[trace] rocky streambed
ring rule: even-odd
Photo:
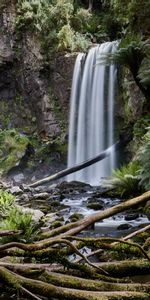
[[[87,216],[93,214],[97,211],[104,210],[109,207],[119,204],[121,200],[115,197],[109,197],[106,190],[101,187],[94,187],[84,183],[73,181],[75,182],[63,182],[56,184],[40,186],[35,188],[32,188],[24,184],[17,186],[12,186],[8,184],[0,184],[4,189],[15,195],[17,206],[21,207],[22,210],[27,213],[31,213],[34,221],[39,222],[40,220],[43,233],[52,228],[56,228],[66,223],[74,222]],[[149,221],[146,215],[142,212],[141,208],[137,210],[132,210],[121,213],[103,220],[94,224],[93,228],[89,228],[82,234],[90,236],[104,236],[121,237],[139,228],[144,224],[147,224]]]

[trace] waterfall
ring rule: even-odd
[[[70,119],[68,156],[68,168],[95,156],[113,144],[114,138],[114,103],[115,93],[116,71],[115,65],[106,66],[100,63],[101,56],[115,51],[117,47],[117,42],[107,42],[90,49],[87,56],[81,52],[77,57],[73,74],[71,98]],[[98,184],[101,178],[109,176],[116,163],[115,153],[112,151],[111,155],[102,161],[68,176],[68,181],[75,180],[92,183],[94,185]]]

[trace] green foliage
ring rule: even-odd
[[[0,172],[2,173],[6,173],[14,166],[15,166],[18,161],[24,155],[26,147],[29,142],[28,138],[26,136],[22,135],[14,129],[9,129],[11,130],[1,130],[0,133]]]
[[[140,67],[142,61],[145,57],[145,52],[144,47],[145,43],[141,42],[139,36],[130,36],[132,37],[127,36],[126,38],[122,40],[117,51],[114,53],[104,57],[104,61],[108,62],[109,63],[117,63],[126,66],[130,69],[132,69],[134,66],[136,69]]]
[[[4,237],[0,238],[1,243],[6,242],[10,242],[11,240],[15,241],[13,240],[31,241],[33,238],[38,232],[39,225],[38,225],[32,220],[32,216],[31,214],[22,212],[20,208],[16,207],[15,206],[15,197],[10,193],[3,191],[0,190],[0,217],[1,215],[0,224],[0,230],[21,230],[22,234],[18,236],[12,236]]]
[[[147,133],[146,133],[141,142],[141,130],[145,130],[146,131],[145,127],[139,129],[139,131],[137,130],[139,124],[142,124],[142,118],[141,121],[137,123],[136,128],[133,129],[136,131],[136,138],[140,138],[140,143],[142,143],[142,145],[139,149],[138,153],[136,157],[136,161],[132,161],[127,165],[123,166],[119,169],[113,171],[113,175],[111,179],[107,181],[106,180],[106,184],[110,184],[110,186],[116,189],[118,193],[122,196],[133,196],[138,195],[141,191],[146,190],[150,190],[150,126],[148,129]],[[147,125],[149,121],[149,125],[150,123],[150,118],[148,119],[147,117]]]
[[[58,34],[58,38],[59,42],[58,47],[59,50],[63,50],[67,49],[73,51],[85,50],[86,49],[89,47],[89,43],[88,41],[83,35],[79,33],[75,33],[74,31],[69,24],[68,25],[64,25],[61,30],[60,30]]]
[[[136,83],[142,92],[144,94],[145,98],[149,100],[150,84],[149,74],[150,64],[150,41],[148,40],[144,41],[144,42],[140,39],[139,35],[131,35],[122,40],[117,51],[116,52],[112,54],[108,54],[103,57],[102,58],[102,63],[110,64],[113,63],[119,64],[124,66],[128,68],[131,72]]]
[[[59,42],[58,47],[60,49],[64,49],[64,50],[68,48],[68,49],[72,47],[72,42],[74,38],[74,32],[69,24],[65,25],[64,25],[60,31],[58,33],[58,38]]]
[[[10,193],[2,191],[1,189],[0,192],[0,216],[2,217],[6,216],[8,212],[12,209],[12,205],[13,205],[15,201],[15,197]]]
[[[84,46],[84,51],[87,47],[88,41],[84,35],[78,35],[78,33],[72,26],[71,21],[74,17],[74,10],[73,1],[65,0],[43,1],[45,0],[26,0],[22,1],[18,0],[18,15],[16,21],[16,27],[18,31],[29,30],[39,34],[43,46],[46,51],[51,51],[64,50],[68,49],[72,51],[80,49],[82,50]],[[78,13],[78,19],[81,18],[80,13]]]
[[[16,19],[16,28],[19,30],[25,30],[26,28],[30,28],[30,30],[36,30],[41,31],[42,27],[42,26],[47,20],[47,16],[48,2],[50,1],[42,0],[18,0],[17,5],[17,11],[18,15]]]
[[[141,140],[146,133],[147,131],[147,129],[150,124],[150,114],[148,114],[143,116],[139,119],[138,119],[134,125],[133,130],[134,138],[136,138],[136,141],[140,141],[141,144]]]
[[[149,129],[147,133],[145,135],[143,139],[143,146],[140,148],[139,155],[140,170],[139,173],[140,183],[143,187],[144,185],[145,190],[150,190],[150,126]]]
[[[149,1],[145,0],[140,0],[142,1],[136,0],[131,0],[133,1],[127,0],[123,0],[125,1],[119,0],[111,0],[110,2],[113,9],[114,9],[115,15],[118,21],[121,23],[123,27],[127,27],[127,26],[132,30],[130,31],[139,32],[146,34],[150,31],[150,21],[149,23],[150,8]]]
[[[127,165],[123,166],[119,169],[114,170],[113,173],[113,174],[111,179],[107,181],[113,188],[115,188],[120,195],[121,196],[134,196],[140,193],[141,189],[139,186],[139,182],[140,180],[138,175],[139,167],[138,163],[136,162],[132,162]]]
[[[21,230],[22,232],[22,234],[18,236],[12,237],[10,236],[1,238],[1,242],[9,242],[12,240],[28,242],[32,241],[35,236],[37,235],[38,231],[38,227],[36,223],[32,221],[32,215],[28,213],[24,213],[20,210],[17,208],[13,208],[7,212],[7,217],[0,221],[0,229],[3,230]]]
[[[92,21],[93,17],[91,12],[89,10],[82,8],[78,8],[75,15],[73,15],[71,22],[73,26],[75,29],[76,30],[81,32],[85,32],[89,30],[90,29],[90,25]]]
[[[140,67],[138,76],[141,83],[146,87],[146,86],[150,86],[150,40],[147,40],[144,44],[144,50],[145,56]]]

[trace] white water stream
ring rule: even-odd
[[[84,54],[80,53],[77,58],[74,70],[72,85],[71,100],[70,119],[69,138],[68,161],[68,167],[73,166],[90,158],[92,158],[113,144],[114,140],[114,104],[115,92],[116,72],[116,68],[114,65],[108,66],[100,64],[100,57],[106,54],[114,52],[117,46],[117,42],[108,42],[90,49],[86,58]],[[100,162],[68,176],[68,181],[75,180],[86,182],[95,185],[99,184],[101,178],[109,176],[113,168],[115,168],[116,160],[114,151],[112,151],[109,157]]]

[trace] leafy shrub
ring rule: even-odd
[[[0,229],[3,230],[21,230],[22,234],[18,236],[11,236],[1,237],[0,240],[2,242],[10,242],[11,240],[15,241],[13,240],[31,241],[33,238],[37,233],[39,229],[39,225],[35,223],[32,219],[32,215],[30,213],[26,213],[22,212],[20,208],[16,207],[15,206],[15,197],[10,193],[4,191],[0,191],[0,213],[1,217],[0,224]]]
[[[110,2],[113,9],[114,9],[115,15],[118,21],[121,22],[122,26],[129,26],[132,30],[132,31],[148,33],[150,29],[150,24],[149,19],[150,9],[149,2],[146,0],[140,0],[142,1],[136,0],[131,0],[133,1],[127,0],[124,1],[120,0],[111,0]],[[102,0],[106,2],[108,1],[104,0]]]
[[[59,32],[58,35],[59,43],[58,48],[61,49],[68,49],[66,48],[70,49],[69,48],[71,49],[72,45],[72,42],[74,38],[74,32],[69,24],[66,25],[65,24]]]
[[[12,209],[12,205],[14,204],[15,200],[15,198],[11,193],[5,192],[1,190],[0,191],[0,215],[1,217],[5,217],[10,210]]]
[[[1,238],[1,242],[6,242],[13,240],[20,240],[25,242],[29,242],[32,241],[34,236],[37,235],[39,225],[36,224],[32,219],[32,215],[28,213],[24,213],[20,210],[17,208],[13,208],[8,211],[7,216],[7,217],[2,219],[0,223],[0,229],[3,230],[21,230],[22,232],[22,234],[17,236],[17,235],[12,237],[10,236]]]
[[[150,113],[148,116],[148,114],[144,116],[137,120],[135,124],[134,125],[133,129],[134,137],[141,142],[141,138],[144,138],[142,137],[146,134],[147,130],[146,128],[148,128],[150,121]]]
[[[90,27],[91,22],[93,18],[92,13],[91,15],[91,11],[90,13],[89,10],[83,8],[79,8],[76,13],[73,17],[71,21],[75,30],[82,32],[86,32]]]
[[[78,31],[72,27],[72,21],[74,17],[75,17],[76,23],[81,23],[79,30],[86,24],[85,20],[87,15],[90,16],[87,10],[82,9],[78,12],[78,16],[77,18],[74,15],[74,10],[73,1],[65,0],[46,1],[42,0],[26,0],[22,1],[18,0],[18,14],[16,20],[16,27],[18,31],[29,30],[38,33],[42,43],[43,48],[47,51],[51,51],[64,50],[68,49],[72,51],[82,49],[86,50],[87,46],[88,40],[85,42],[86,38],[84,35],[78,34]]]

